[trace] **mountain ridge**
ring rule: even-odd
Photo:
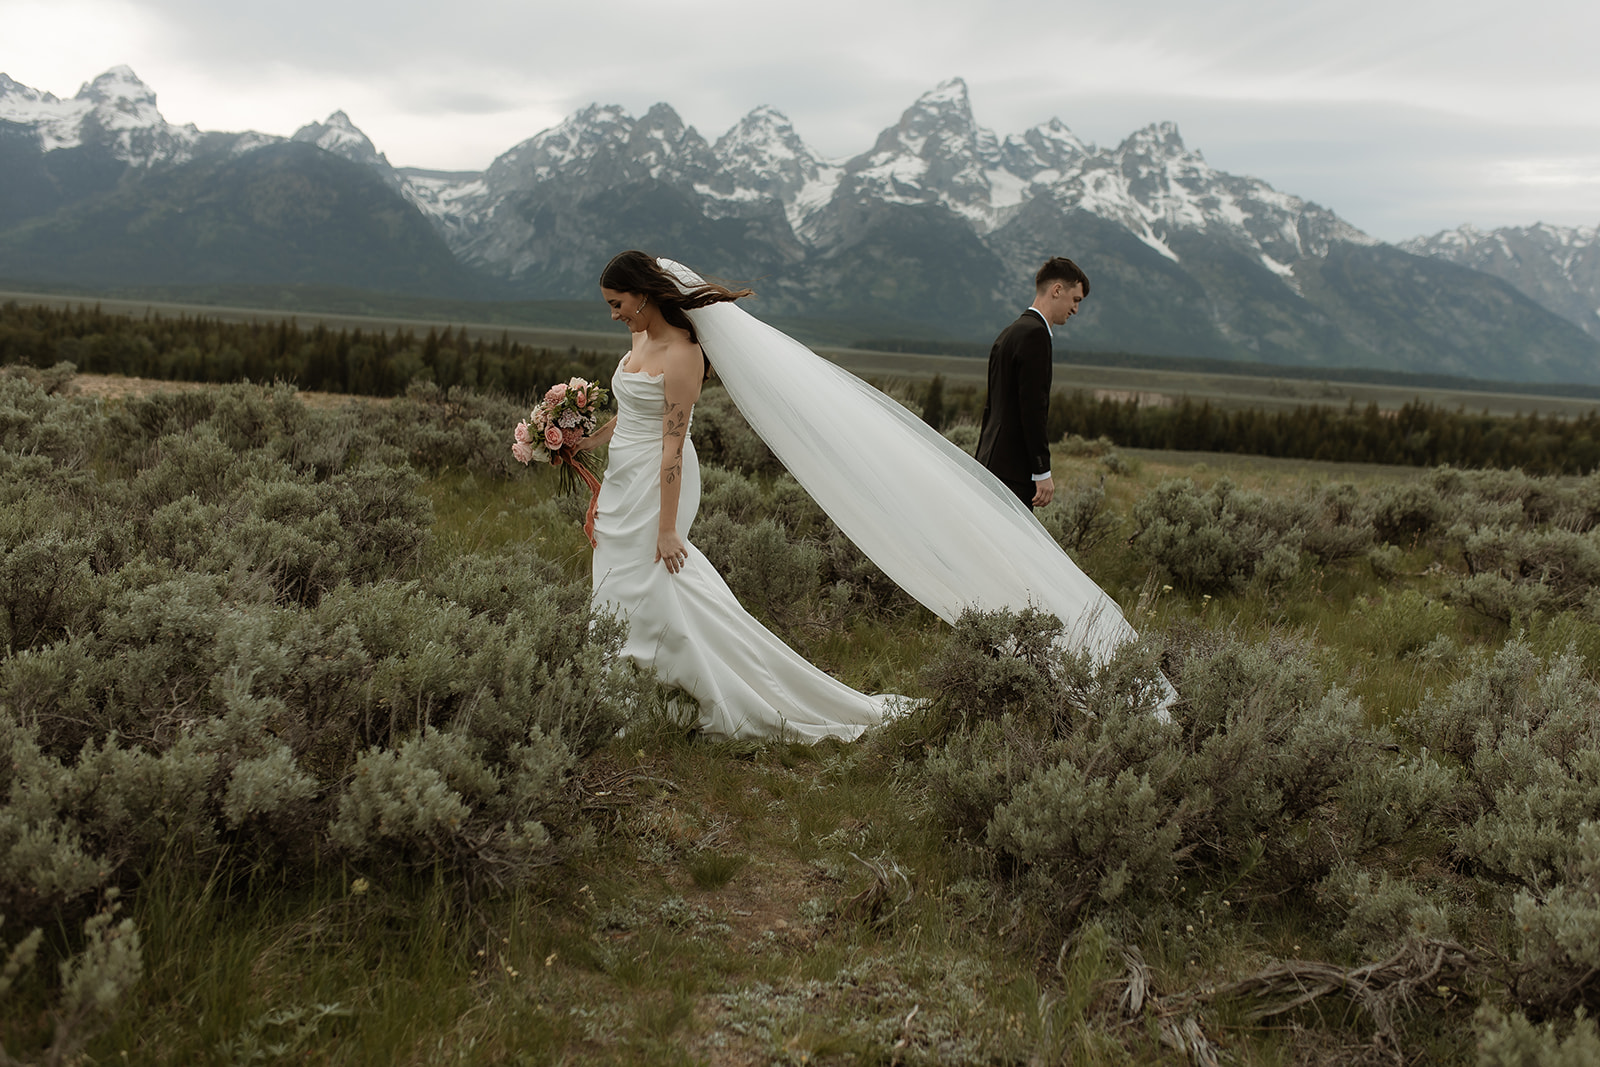
[[[1398,247],[1417,255],[1445,260],[1501,278],[1537,302],[1578,325],[1595,338],[1600,340],[1600,227],[1566,227],[1537,223],[1524,227],[1503,227],[1487,231],[1468,225],[1399,243]]]
[[[436,251],[387,201],[369,200],[356,173],[285,155],[276,180],[318,189],[318,203],[360,205],[364,259],[303,228],[289,244],[260,236],[272,262],[301,279],[345,271],[346,285],[394,278],[396,256],[422,256],[430,266],[407,276],[414,291],[433,283],[501,298],[585,299],[605,258],[624,246],[660,251],[725,277],[757,281],[766,316],[829,318],[869,332],[890,326],[935,340],[988,337],[1027,301],[1033,268],[1050,254],[1072,253],[1091,272],[1093,294],[1071,329],[1075,346],[1294,365],[1371,366],[1499,378],[1600,381],[1600,340],[1480,270],[1448,269],[1434,248],[1420,256],[1376,240],[1331,211],[1251,177],[1219,172],[1168,123],[1150,123],[1109,148],[1086,143],[1057,117],[1003,138],[976,122],[965,82],[951,78],[918,98],[861,153],[830,160],[812,150],[778,108],[759,106],[710,141],[663,102],[636,118],[617,105],[592,104],[505,151],[480,173],[394,168],[342,110],[285,138],[256,133],[209,133],[165,123],[148,88],[128,68],[113,68],[66,102],[0,77],[0,176],[19,175],[0,204],[0,269],[12,273],[50,260],[50,250],[120,216],[95,203],[156,195],[163,173],[243,159],[283,144],[301,144],[376,177],[409,215],[426,222],[460,271],[443,270]],[[145,230],[102,232],[98,256],[151,279],[194,273],[179,249],[200,232],[169,211],[129,213]],[[259,218],[243,205],[216,206],[219,219]],[[382,249],[383,224],[400,244]]]

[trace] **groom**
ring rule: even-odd
[[[1030,507],[1045,506],[1054,495],[1046,423],[1050,395],[1053,327],[1064,325],[1089,293],[1089,282],[1083,271],[1070,259],[1054,256],[1036,274],[1036,298],[1020,317],[1000,334],[992,347],[988,368],[988,388],[976,458]]]

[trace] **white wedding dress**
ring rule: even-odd
[[[1063,622],[1057,645],[1102,664],[1137,635],[1116,603],[1078,568],[1022,502],[986,469],[896,401],[729,302],[688,312],[704,351],[737,408],[786,468],[851,540],[905,591],[948,623],[965,611],[1038,608]],[[852,738],[890,713],[897,698],[858,694],[803,660],[745,612],[703,555],[690,544],[688,564],[676,577],[654,560],[658,517],[663,380],[622,372],[620,363],[613,384],[619,415],[597,519],[593,599],[627,617],[631,627],[624,653],[695,696],[701,705],[700,731],[708,737]],[[691,441],[687,441],[678,530],[687,542],[701,487]],[[1158,675],[1148,693],[1131,695],[1165,721],[1176,692]],[[687,289],[701,283],[699,276],[670,260],[657,261]]]
[[[661,679],[692,694],[699,703],[698,732],[706,738],[720,740],[782,737],[811,743],[829,737],[850,740],[884,719],[896,698],[861,694],[807,662],[746,612],[707,558],[688,539],[698,506],[702,480],[691,436],[685,440],[677,529],[687,544],[688,560],[676,575],[654,559],[659,518],[664,378],[626,371],[619,365],[611,381],[618,414],[596,515],[592,602],[626,618],[629,632],[622,654],[642,666],[653,667]]]

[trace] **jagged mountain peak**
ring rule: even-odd
[[[778,143],[789,145],[801,142],[791,122],[783,112],[769,105],[759,105],[746,114],[715,142],[715,148],[720,153],[726,148],[744,145],[768,145]]]
[[[672,106],[665,102],[657,102],[651,106],[645,114],[638,120],[637,125],[651,126],[674,130],[681,130],[685,127],[680,116]]]
[[[1118,147],[1117,151],[1121,153],[1136,153],[1166,156],[1192,156],[1199,159],[1200,153],[1190,151],[1186,148],[1177,124],[1169,121],[1150,124],[1130,134]]]
[[[783,126],[791,126],[790,121],[786,114],[779,109],[769,104],[761,104],[751,109],[740,121],[736,126],[751,123],[765,123]]]
[[[631,125],[633,120],[626,110],[622,106],[614,104],[601,104],[597,102],[588,105],[576,112],[557,127],[572,125],[595,126]]]
[[[713,153],[721,166],[741,170],[768,171],[797,168],[801,170],[816,168],[817,159],[795,130],[785,114],[773,107],[762,105],[749,112],[715,142]]]
[[[1053,118],[1035,126],[1020,135],[1008,135],[1000,148],[1004,169],[1024,180],[1052,180],[1061,176],[1094,151],[1094,146],[1083,141],[1058,118]]]
[[[838,181],[839,168],[820,159],[797,133],[787,116],[774,107],[763,105],[751,110],[717,140],[712,150],[717,173],[708,187],[712,194],[729,201],[747,202],[772,197],[784,206],[792,227],[800,227],[806,214],[828,198]]]
[[[853,173],[890,167],[903,179],[909,176],[907,168],[893,162],[898,158],[919,160],[945,173],[995,163],[1000,147],[993,133],[978,126],[974,119],[964,81],[954,77],[923,94],[904,111],[896,124],[883,130],[872,149],[850,161],[846,168]]]
[[[545,177],[557,169],[586,163],[605,149],[625,141],[634,124],[630,115],[620,105],[592,103],[573,113],[556,125],[543,130],[505,152],[492,163],[485,175],[491,178],[531,168],[535,178]]]
[[[953,78],[922,94],[902,115],[897,125],[885,131],[885,135],[896,134],[903,139],[918,141],[939,133],[952,134],[959,138],[970,138],[976,135],[979,129],[974,119],[965,82],[959,78]]]
[[[658,162],[664,162],[685,148],[691,151],[709,150],[709,146],[694,128],[685,124],[674,108],[663,102],[655,104],[634,123],[630,139],[631,145],[644,151],[657,153]]]
[[[644,166],[651,178],[658,178],[669,172],[681,176],[710,170],[714,165],[709,145],[693,127],[685,125],[675,109],[665,103],[656,103],[635,124],[628,142],[628,149],[635,162]]]
[[[129,66],[119,65],[111,68],[80,88],[75,98],[99,104],[147,106],[153,109],[156,105],[156,93],[143,82]]]
[[[74,97],[64,101],[49,93],[29,88],[7,77],[0,86],[0,120],[31,128],[43,153],[72,148],[88,143],[107,149],[114,158],[143,167],[189,159],[201,133],[193,125],[177,126],[167,123],[157,108],[155,93],[127,66],[116,66],[83,85]]]
[[[936,106],[947,105],[963,111],[970,115],[970,102],[968,88],[964,80],[958,76],[942,81],[933,89],[921,94],[916,105]]]
[[[300,128],[290,139],[295,142],[311,143],[324,150],[361,164],[378,166],[382,169],[388,169],[387,157],[378,152],[371,139],[353,123],[343,110],[332,112],[324,123],[312,123]]]
[[[56,97],[52,94],[40,91],[16,81],[3,72],[0,72],[0,101],[9,96],[14,96],[31,100],[42,100],[50,102],[58,102]]]

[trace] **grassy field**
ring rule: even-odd
[[[1594,1001],[1593,973],[1560,971],[1575,993],[1537,998],[1527,980],[1543,973],[1512,922],[1512,897],[1553,883],[1516,880],[1487,852],[1463,860],[1459,809],[1441,800],[1413,829],[1332,859],[1308,835],[1346,845],[1351,797],[1331,793],[1296,822],[1275,815],[1237,842],[1195,841],[1188,854],[1217,855],[1116,894],[1064,920],[1027,883],[1014,855],[951,828],[932,761],[962,737],[921,718],[853,744],[700,743],[655,705],[572,767],[566,798],[572,845],[532,878],[500,893],[460,878],[441,861],[396,869],[323,851],[312,867],[191,865],[176,875],[157,862],[125,901],[143,946],[143,975],[101,1010],[73,1017],[83,1041],[60,1057],[54,981],[41,966],[0,1013],[0,1046],[19,1062],[418,1064],[1154,1064],[1533,1063],[1567,1039],[1572,1064],[1592,1050],[1571,1011]],[[1240,657],[1224,725],[1191,726],[1194,760],[1287,684],[1270,670],[1294,671],[1283,752],[1317,708],[1352,701],[1359,721],[1336,741],[1430,775],[1447,743],[1418,725],[1436,695],[1473,681],[1474,664],[1513,647],[1545,660],[1568,650],[1582,679],[1600,673],[1600,629],[1591,606],[1536,607],[1503,620],[1472,607],[1460,534],[1419,526],[1398,509],[1443,485],[1434,471],[1134,450],[1072,455],[1058,449],[1053,465],[1064,499],[1104,491],[1103,534],[1074,557],[1156,643]],[[1398,532],[1371,550],[1319,562],[1291,536],[1297,566],[1278,579],[1192,580],[1150,557],[1148,503],[1177,479],[1234,488],[1234,510],[1275,508],[1340,485]],[[525,560],[550,569],[540,581],[584,583],[590,558],[572,506],[539,471],[512,478],[459,464],[430,470],[417,489],[432,509],[427,545],[394,579],[418,583],[471,559],[511,574]],[[957,649],[953,629],[918,608],[834,609],[820,589],[771,622],[813,661],[858,687],[939,700]],[[1588,499],[1593,479],[1550,480],[1525,499]],[[1568,750],[1595,747],[1595,704],[1578,702]],[[85,382],[109,411],[146,391]],[[66,955],[77,941],[64,922],[49,932],[43,960]],[[999,698],[975,716],[1019,722],[1029,705]],[[1288,872],[1305,848],[1329,869],[1295,882]],[[1566,815],[1598,804],[1578,771]],[[1590,885],[1580,849],[1559,884]],[[1485,490],[1459,509],[1498,507],[1496,522],[1513,522]],[[1279,760],[1271,747],[1241,752],[1239,762]],[[1543,828],[1559,855],[1575,831]],[[1489,1058],[1517,1039],[1530,1058]],[[756,471],[752,490],[772,494],[776,477]],[[1494,1012],[1524,1010],[1534,1021],[1503,1024]],[[1530,693],[1558,687],[1543,673],[1521,687]],[[159,466],[129,484],[160,484]]]

